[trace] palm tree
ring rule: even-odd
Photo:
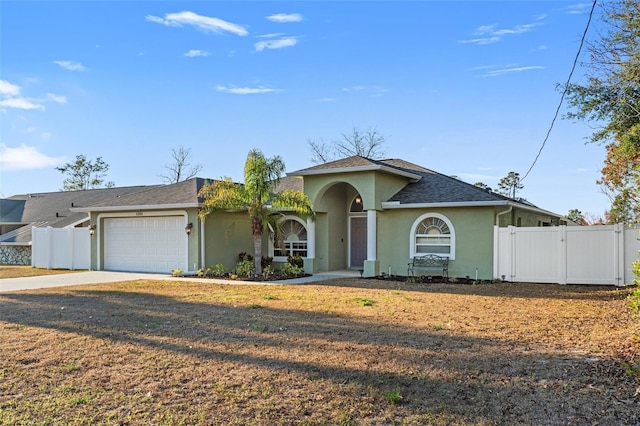
[[[254,149],[248,153],[244,170],[244,184],[239,184],[226,177],[222,180],[206,183],[200,191],[199,196],[205,199],[199,214],[204,221],[208,215],[216,211],[241,210],[246,210],[250,221],[254,244],[254,262],[256,274],[261,274],[262,242],[262,237],[265,227],[269,223],[274,223],[281,210],[293,211],[299,214],[313,218],[314,214],[311,203],[307,196],[301,191],[286,190],[278,194],[273,193],[285,170],[285,166],[280,156],[266,158],[260,150]]]

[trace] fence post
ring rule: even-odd
[[[516,274],[517,276],[516,265],[516,248],[517,230],[515,226],[511,225],[508,228],[509,237],[508,239],[510,247],[509,248],[510,257],[509,268],[509,275],[510,279],[509,281],[513,282],[517,280]]]
[[[625,250],[624,241],[624,225],[619,223],[614,225],[614,256],[615,286],[624,286],[625,265],[624,263],[625,259],[624,250]]]
[[[499,227],[496,225],[494,225],[494,231],[493,254],[493,279],[499,279],[499,261],[498,257],[500,252],[499,247]]]
[[[53,255],[53,248],[54,244],[53,237],[53,229],[50,225],[46,228],[47,244],[48,249],[47,252],[47,269],[52,269]]]
[[[567,248],[568,244],[567,239],[568,235],[567,230],[565,225],[560,225],[558,229],[559,238],[556,240],[560,246],[558,250],[559,254],[558,275],[558,283],[562,285],[566,285],[567,283],[568,272],[567,269],[568,265],[567,258]]]
[[[70,249],[70,266],[69,270],[74,270],[74,266],[75,250],[74,252],[75,237],[74,228],[67,228],[67,233],[70,239],[69,245]]]

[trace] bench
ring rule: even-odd
[[[408,269],[407,276],[414,277],[414,268],[429,269],[442,271],[442,276],[448,281],[448,268],[449,258],[430,254],[427,255],[419,256],[415,256],[412,261],[408,265]]]

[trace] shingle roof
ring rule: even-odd
[[[285,190],[303,191],[303,179],[299,177],[295,176],[286,176],[281,178],[279,183],[276,187],[274,192],[279,193]]]
[[[357,155],[314,166],[300,170],[295,173],[326,170],[335,169],[339,169],[360,167],[373,166],[379,163],[373,160]]]
[[[387,200],[389,201],[397,201],[404,204],[448,203],[471,202],[509,201],[509,198],[467,183],[453,177],[447,176],[411,163],[402,160],[391,159],[389,160],[380,160],[387,165],[418,174],[422,177],[418,182],[410,183]]]
[[[419,179],[408,179],[406,186],[391,197],[387,201],[396,201],[402,204],[456,203],[463,202],[482,202],[509,201],[510,199],[501,195],[486,190],[401,159],[394,159],[374,160],[358,156],[350,157],[300,170],[290,175],[304,175],[321,174],[324,170],[328,173],[337,172],[343,170],[355,171],[359,169],[368,170],[376,166],[384,166],[388,170],[396,170],[399,174],[406,173],[419,176]]]
[[[85,207],[107,200],[115,199],[153,188],[153,186],[130,186],[132,187],[107,188],[73,191],[68,191],[15,195],[6,199],[0,199],[0,224],[25,224],[25,226],[2,235],[0,242],[31,242],[31,230],[33,226],[49,226],[57,228],[62,228],[82,222],[87,219],[87,212],[72,211],[71,209]]]
[[[130,187],[107,188],[73,191],[66,191],[46,193],[39,193],[16,195],[9,198],[0,200],[0,223],[23,223],[46,222],[47,226],[58,227],[64,227],[77,222],[86,217],[86,213],[70,211],[71,208],[85,207],[108,200],[115,199],[152,188],[152,186],[134,186]]]
[[[191,205],[200,203],[204,200],[198,197],[199,191],[207,180],[202,178],[192,178],[187,180],[171,184],[148,187],[144,190],[100,202],[89,206],[98,208],[103,207],[147,206],[162,205],[174,205],[187,204]]]

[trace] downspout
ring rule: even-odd
[[[513,210],[513,205],[510,204],[508,209],[497,214],[496,216],[496,220],[495,224],[498,228],[499,226],[499,217],[503,215],[509,213]]]
[[[205,225],[203,220],[199,219],[200,225],[200,243],[201,247],[200,254],[201,254],[200,265],[201,269],[206,267],[205,262],[206,257],[205,256]]]

